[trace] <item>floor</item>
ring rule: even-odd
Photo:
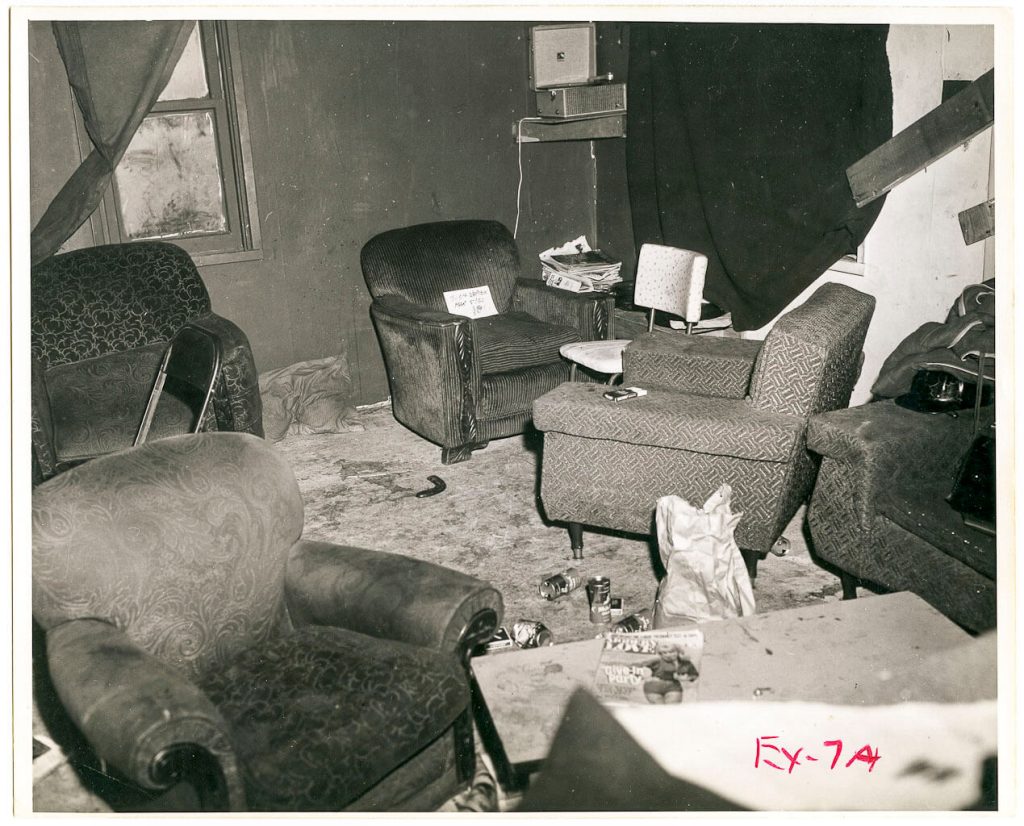
[[[521,619],[543,622],[558,643],[595,636],[602,627],[591,624],[584,589],[550,603],[537,590],[541,579],[574,564],[583,576],[600,575],[610,577],[613,595],[623,598],[625,615],[652,605],[661,570],[656,544],[645,538],[605,532],[587,532],[585,560],[573,562],[565,528],[545,521],[538,493],[541,442],[536,436],[497,440],[466,462],[445,467],[440,462],[440,451],[396,423],[387,407],[361,411],[351,432],[288,436],[276,445],[292,464],[306,506],[304,537],[399,553],[443,564],[489,581],[504,594],[506,626]],[[793,545],[787,556],[762,560],[754,592],[759,613],[840,599],[839,579],[815,563],[805,540],[801,510],[784,533]],[[76,769],[57,758],[34,788],[35,811],[109,812],[108,804],[88,790],[91,769]],[[72,751],[79,747],[54,710],[53,700],[44,685],[37,687],[36,732],[52,738],[57,747]],[[415,492],[431,487],[428,475],[439,475],[447,486],[442,494],[416,499]]]

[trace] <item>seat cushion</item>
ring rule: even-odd
[[[964,525],[961,514],[952,508],[945,499],[952,484],[942,479],[931,483],[917,482],[913,487],[903,486],[880,498],[877,509],[881,515],[955,559],[992,580],[996,579],[996,541],[994,537]]]
[[[202,681],[202,686],[227,720],[244,777],[249,809],[257,811],[338,811],[445,733],[470,701],[465,672],[454,656],[402,643],[386,641],[342,629],[314,626],[280,636],[267,645],[250,648]]]
[[[600,341],[581,342],[564,345],[560,348],[560,354],[570,361],[596,372],[614,375],[623,372],[623,351],[631,341],[627,339],[613,339]]]
[[[473,341],[482,374],[499,373],[561,361],[559,351],[562,345],[580,340],[579,334],[572,328],[542,322],[525,312],[514,311],[473,321]]]
[[[47,370],[45,380],[52,412],[57,459],[62,462],[75,462],[114,452],[131,446],[139,428],[166,345],[161,343],[58,366]],[[192,414],[188,405],[166,392],[161,400],[158,419],[153,422],[148,440],[189,433],[192,423]]]

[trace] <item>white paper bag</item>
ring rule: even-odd
[[[743,514],[733,514],[730,509],[731,487],[723,484],[705,503],[703,508],[696,508],[678,496],[665,496],[658,499],[656,515],[659,550],[666,573],[659,586],[653,621],[654,628],[754,614],[756,609],[751,583],[742,556],[734,538],[734,530]]]

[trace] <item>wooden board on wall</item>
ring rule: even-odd
[[[847,175],[855,202],[862,207],[880,197],[909,177],[991,126],[994,121],[994,68],[848,168]]]
[[[989,237],[995,232],[994,198],[985,202],[960,212],[958,216],[965,244],[969,245]]]

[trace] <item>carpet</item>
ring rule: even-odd
[[[491,582],[504,596],[506,625],[521,619],[540,621],[552,632],[555,642],[568,642],[594,636],[603,628],[590,623],[587,599],[583,587],[552,603],[539,596],[538,584],[547,576],[574,565],[583,576],[603,575],[611,579],[612,595],[624,599],[624,614],[652,606],[661,570],[655,539],[604,531],[585,531],[585,559],[573,561],[565,527],[545,520],[538,490],[542,444],[539,434],[496,440],[466,462],[444,467],[440,461],[440,449],[397,424],[387,407],[360,411],[361,431],[312,435],[289,435],[275,445],[293,467],[305,504],[304,538],[383,550],[435,562]],[[839,599],[839,579],[813,562],[804,537],[802,509],[784,533],[793,545],[787,557],[768,556],[759,565],[755,594],[759,613]],[[444,493],[418,500],[414,493],[432,487],[426,476],[439,475],[448,485]]]

